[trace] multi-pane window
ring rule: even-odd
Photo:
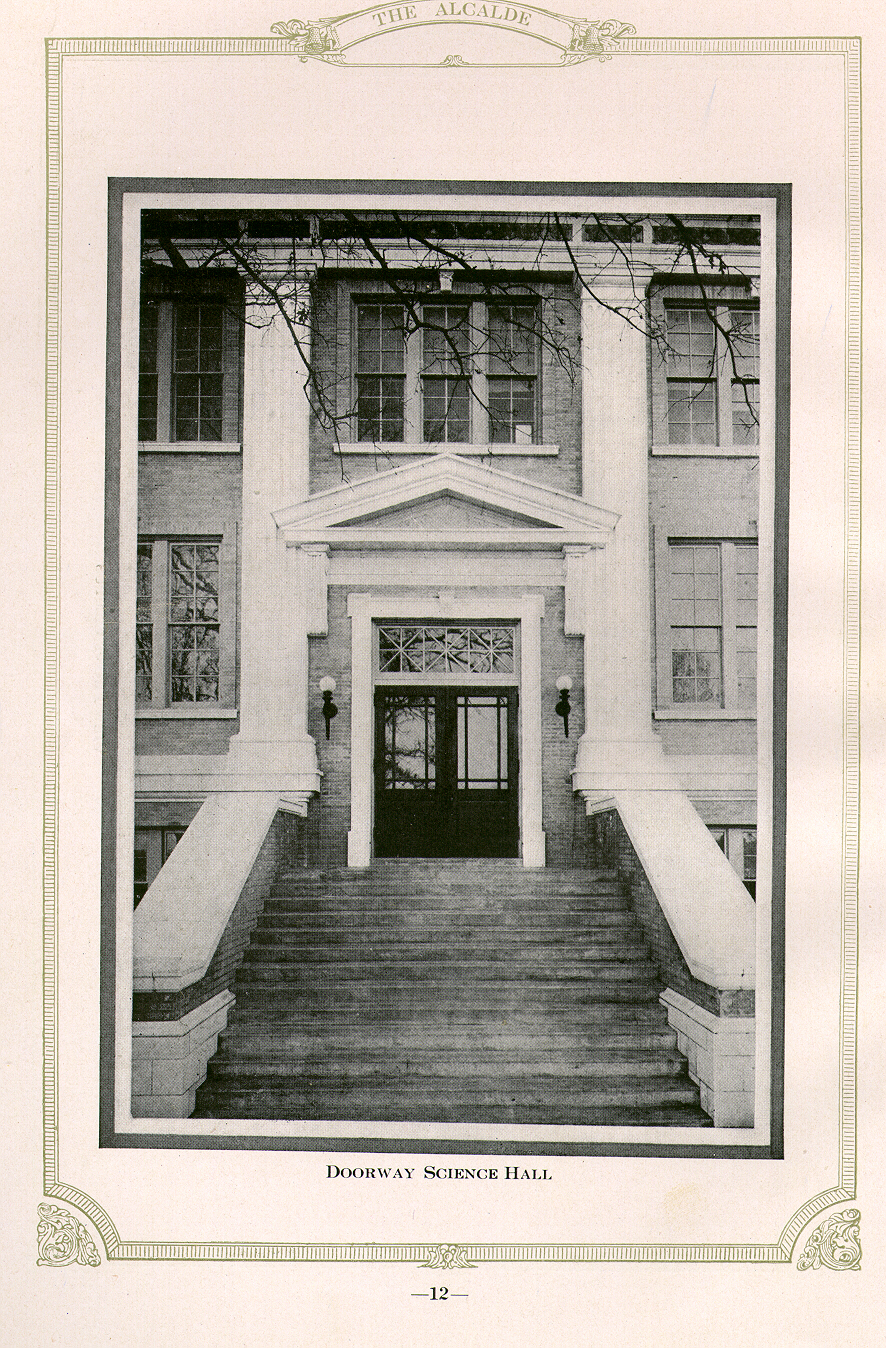
[[[436,782],[436,702],[433,694],[426,695],[410,693],[400,696],[393,694],[386,698],[384,708],[383,782],[385,789],[402,790],[406,789],[433,790]]]
[[[218,443],[239,441],[242,295],[237,280],[222,272],[185,282],[156,276],[144,282],[140,318],[138,433],[141,443]]]
[[[217,543],[172,543],[169,552],[168,647],[169,655],[170,703],[219,701],[219,548]]]
[[[670,549],[672,685],[673,703],[711,703],[722,706],[723,683],[720,548],[716,545],[672,545]]]
[[[731,351],[731,367],[728,372],[731,379],[732,444],[737,445],[756,445],[759,441],[759,312],[755,309],[739,309],[732,307],[729,311]]]
[[[756,707],[758,545],[739,541],[673,541],[668,545],[667,636],[666,662],[661,651],[659,667],[659,704],[679,707],[718,708],[753,713]]]
[[[405,362],[404,317],[402,308],[381,304],[361,304],[357,310],[356,334],[357,434],[359,440],[398,441],[403,440],[404,418]]]
[[[364,441],[446,444],[488,443],[528,445],[538,441],[539,330],[537,305],[526,303],[492,303],[446,299],[421,304],[408,312],[403,305],[365,300],[356,303],[354,335],[354,367],[357,440]]]
[[[465,305],[426,305],[422,312],[423,357],[421,370],[423,409],[423,439],[430,443],[467,443],[470,439],[470,412],[471,390],[470,372],[471,346],[470,308]]]
[[[439,673],[488,674],[513,674],[515,670],[515,630],[514,626],[456,625],[413,624],[381,625],[378,630],[380,673],[413,674]]]
[[[233,690],[233,662],[230,650],[223,650],[223,637],[230,646],[230,619],[224,614],[222,600],[222,546],[219,540],[180,540],[156,539],[138,544],[136,636],[136,701],[140,707],[170,707],[203,704],[231,705]]]
[[[535,440],[537,363],[537,336],[535,311],[527,306],[489,306],[488,391],[491,442],[497,443],[529,444]]]
[[[223,441],[224,322],[225,312],[220,301],[204,301],[197,303],[182,303],[176,307],[173,358],[174,441]]]
[[[696,298],[666,298],[657,310],[661,335],[654,354],[653,439],[658,446],[744,448],[759,444],[759,317],[757,305],[749,301],[722,301],[714,294]]]
[[[700,308],[668,306],[667,311],[667,382],[669,443],[674,444],[717,444],[717,363],[714,325],[709,314]]]
[[[456,697],[456,737],[457,789],[462,790],[507,790],[509,785],[508,720],[508,697],[502,694],[471,694]]]
[[[724,853],[752,896],[756,898],[756,870],[757,832],[755,827],[742,827],[710,825],[709,829],[718,845]]]

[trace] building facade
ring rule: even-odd
[[[236,997],[236,978],[275,876],[357,874],[423,859],[554,873],[616,869],[664,988],[658,998],[715,1127],[753,1124],[758,708],[769,695],[758,654],[770,639],[769,542],[761,528],[760,472],[772,464],[771,393],[760,395],[761,222],[752,216],[385,210],[144,211],[138,363],[138,533],[135,586],[135,855],[133,1116],[187,1116]]]

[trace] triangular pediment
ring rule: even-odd
[[[495,528],[545,528],[547,523],[535,517],[468,499],[449,491],[445,491],[385,510],[371,512],[347,522],[351,527],[370,526],[374,528],[444,530],[473,530]]]
[[[502,545],[529,540],[528,546],[558,546],[574,542],[602,545],[615,527],[617,516],[582,499],[452,454],[441,453],[432,459],[389,470],[352,483],[346,483],[274,512],[275,521],[289,543],[329,542],[339,546],[356,546],[362,541],[375,546],[401,546],[405,544],[478,546],[498,536]]]

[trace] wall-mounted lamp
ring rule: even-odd
[[[571,709],[569,695],[572,685],[572,680],[569,676],[563,675],[556,680],[556,686],[560,695],[555,707],[555,713],[563,719],[564,727],[564,736],[569,737],[569,717]]]
[[[330,737],[330,725],[332,720],[338,713],[338,709],[332,700],[332,695],[336,687],[336,680],[331,676],[324,676],[319,681],[319,687],[323,695],[323,701],[322,712],[325,722],[327,741]]]

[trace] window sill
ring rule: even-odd
[[[136,720],[168,719],[172,720],[185,719],[233,719],[237,717],[239,711],[234,708],[223,708],[198,704],[190,704],[186,706],[164,707],[137,707],[136,712]]]
[[[702,444],[698,445],[686,445],[652,444],[649,452],[656,457],[722,457],[760,458],[760,444],[742,446]]]
[[[656,721],[748,721],[752,722],[756,720],[756,713],[746,710],[736,710],[720,708],[708,708],[697,706],[682,707],[654,708],[653,716]]]
[[[192,441],[164,442],[155,441],[147,442],[139,441],[138,448],[140,453],[241,453],[241,442]]]
[[[427,455],[445,453],[456,453],[463,455],[498,457],[551,457],[559,455],[559,445],[545,444],[458,443],[447,444],[421,442],[411,443],[399,442],[354,442],[342,443],[337,447],[342,453],[356,455],[374,455],[380,457],[411,455]]]

